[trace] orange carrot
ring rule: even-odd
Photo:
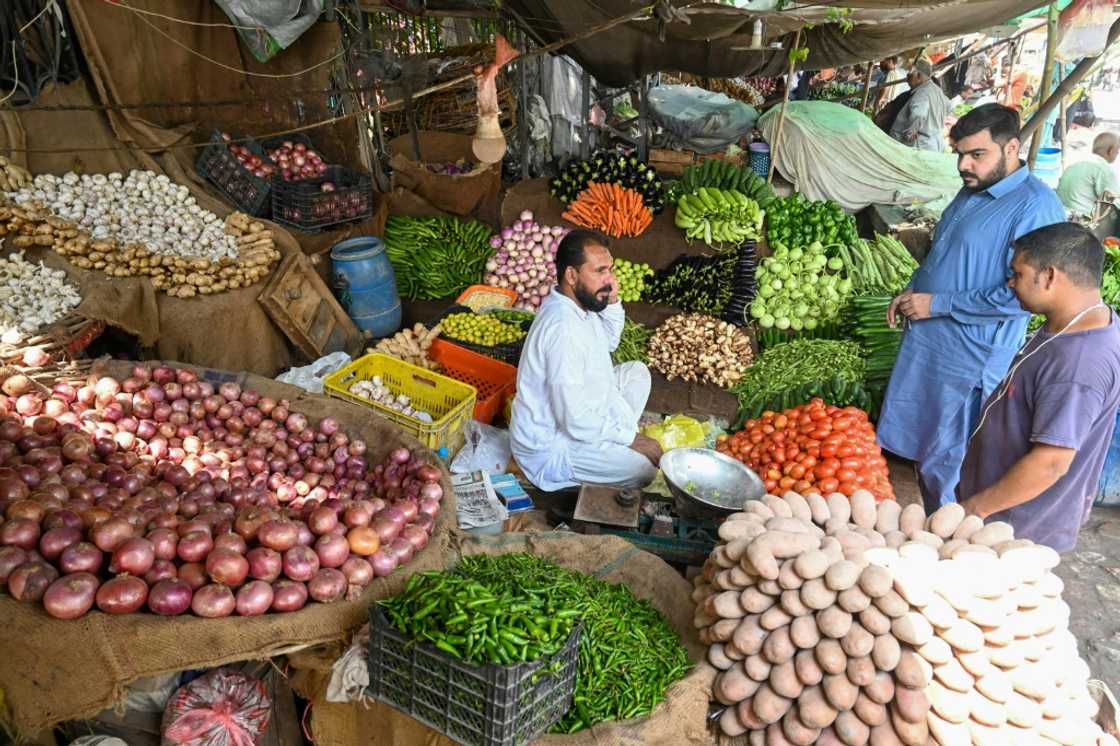
[[[625,188],[615,183],[590,182],[585,190],[579,194],[562,215],[564,219],[582,226],[601,231],[613,237],[631,237],[639,235],[652,223],[652,212],[643,203],[641,195],[634,190]]]

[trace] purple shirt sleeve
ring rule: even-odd
[[[1031,435],[1031,442],[1078,450],[1084,445],[1087,436],[1103,412],[1105,398],[1095,388],[1074,382],[1060,382],[1044,385],[1035,396]]]

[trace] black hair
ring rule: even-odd
[[[575,229],[566,234],[559,243],[555,257],[556,275],[558,282],[562,282],[567,268],[571,267],[577,270],[586,262],[586,248],[593,245],[599,245],[609,249],[609,241],[605,236],[593,231],[581,229]]]
[[[1103,272],[1104,252],[1102,244],[1093,233],[1084,226],[1069,222],[1063,222],[1035,229],[1014,241],[1015,254],[1033,268],[1040,271],[1051,267],[1064,273],[1078,286],[1086,288],[1100,286]]]
[[[950,138],[955,142],[988,129],[993,140],[1001,146],[1005,145],[1012,139],[1020,139],[1020,122],[1019,113],[1012,108],[996,103],[990,103],[975,108],[957,121],[950,131]]]

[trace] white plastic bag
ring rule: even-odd
[[[1063,62],[1075,63],[1086,57],[1094,57],[1100,55],[1106,47],[1108,34],[1112,23],[1114,0],[1075,0],[1060,14],[1059,25],[1059,41],[1056,53],[1057,59]]]
[[[507,431],[470,419],[464,425],[465,443],[454,458],[450,466],[452,473],[462,474],[477,471],[485,471],[496,474],[504,473],[511,457],[510,437]]]
[[[327,355],[306,366],[290,369],[276,377],[277,381],[297,386],[313,394],[321,394],[324,389],[323,379],[328,375],[340,369],[351,362],[351,357],[346,352],[338,351]]]

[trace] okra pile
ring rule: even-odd
[[[401,595],[380,602],[394,627],[418,641],[428,642],[449,654],[476,664],[494,663],[503,665],[546,658],[561,650],[573,627],[582,620],[574,707],[552,728],[553,732],[571,733],[605,720],[626,719],[648,714],[665,696],[666,690],[689,670],[689,660],[676,632],[647,600],[637,599],[625,585],[606,583],[529,554],[515,554],[465,556],[453,571],[420,573],[411,577]]]

